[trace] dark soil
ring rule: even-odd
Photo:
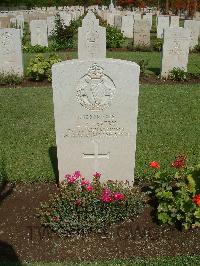
[[[5,193],[1,193],[0,202],[0,261],[7,260],[32,261],[58,261],[103,260],[119,258],[119,259],[139,257],[150,257],[165,256],[188,255],[200,254],[200,229],[195,229],[181,232],[173,226],[159,226],[153,220],[151,214],[153,210],[149,207],[133,221],[127,221],[110,228],[107,234],[91,234],[87,236],[78,236],[62,238],[58,237],[50,231],[40,226],[39,220],[36,216],[36,209],[40,206],[40,202],[46,201],[52,193],[56,192],[57,188],[56,184],[40,184],[19,184],[14,187],[9,185],[3,189]]]
[[[140,83],[143,84],[149,84],[162,85],[166,84],[169,85],[184,84],[182,85],[191,84],[200,84],[200,76],[189,75],[187,81],[173,81],[169,79],[167,80],[158,78],[158,76],[154,75],[150,75],[146,76],[146,75],[144,76],[140,76]],[[50,87],[53,85],[48,80],[38,81],[34,81],[28,78],[24,78],[22,83],[21,83],[17,85],[10,85],[6,84],[2,85],[0,83],[0,88],[6,88],[11,87],[9,88],[34,87],[39,87],[37,88],[44,87]]]

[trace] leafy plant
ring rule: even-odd
[[[138,65],[140,66],[140,71],[141,75],[145,74],[145,73],[147,69],[149,64],[149,60],[142,59],[138,61]]]
[[[141,211],[144,204],[142,194],[135,188],[126,183],[109,181],[106,183],[100,183],[100,173],[95,173],[91,182],[82,177],[79,171],[77,171],[71,175],[66,175],[64,180],[58,193],[51,198],[49,202],[41,205],[41,208],[38,214],[42,224],[49,227],[54,231],[62,235],[67,235],[77,233],[77,234],[91,232],[89,231],[101,232],[105,231],[110,225],[133,217]]]
[[[22,83],[23,79],[22,77],[12,71],[8,72],[0,72],[0,85],[18,85],[18,84]]]
[[[200,165],[193,167],[186,167],[186,157],[183,155],[179,155],[171,165],[176,171],[174,175],[171,175],[166,172],[159,171],[159,168],[153,167],[156,170],[155,177],[153,184],[150,188],[152,197],[156,200],[156,212],[157,218],[160,223],[177,224],[182,226],[187,229],[200,226]]]
[[[33,46],[31,45],[24,45],[23,48],[24,52],[33,53],[42,53],[49,52],[54,50],[56,50],[52,48],[54,47],[49,47],[38,45]]]
[[[74,48],[75,44],[75,35],[76,35],[78,31],[78,27],[82,26],[81,25],[82,16],[81,18],[80,18],[76,21],[71,21],[70,25],[68,26],[65,25],[63,20],[58,13],[56,16],[55,21],[55,28],[52,34],[51,41],[52,39],[52,45],[56,50],[68,48]]]
[[[160,52],[162,49],[163,41],[160,39],[156,39],[153,44],[153,50],[156,51]]]
[[[184,69],[178,68],[172,68],[174,69],[170,71],[169,74],[170,79],[174,81],[186,81],[187,79],[187,74]]]
[[[27,72],[28,74],[32,79],[37,81],[42,80],[46,78],[48,78],[49,82],[51,79],[51,69],[52,65],[61,61],[61,59],[55,54],[50,54],[48,58],[46,58],[42,55],[37,55],[33,58],[31,59],[27,68]]]
[[[115,27],[107,26],[106,31],[106,47],[109,48],[120,48],[122,45],[125,39],[124,38],[122,33],[116,28]]]

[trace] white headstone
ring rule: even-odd
[[[12,73],[11,72],[20,76],[23,76],[23,68],[22,53],[21,34],[19,29],[0,29],[0,72],[8,73]]]
[[[121,30],[122,24],[122,16],[120,15],[115,15],[114,18],[114,25],[117,29]]]
[[[158,16],[157,19],[157,38],[163,38],[163,34],[165,29],[169,28],[169,16]]]
[[[145,13],[147,14],[143,15],[143,19],[147,20],[149,23],[151,28],[152,26],[152,14],[150,13]]]
[[[199,29],[199,25],[198,21],[192,20],[185,20],[184,24],[184,28],[190,30],[190,49],[192,49],[197,45],[198,45]]]
[[[97,19],[96,18],[94,14],[90,12],[88,12],[88,13],[82,22],[82,27],[79,27],[78,32],[78,58],[81,59],[103,58],[107,57],[106,56],[106,29],[103,27],[99,26],[99,20]]]
[[[114,14],[109,12],[107,15],[107,24],[111,26],[114,26]]]
[[[150,24],[147,20],[143,19],[139,20],[135,20],[134,27],[134,45],[137,46],[149,46],[150,44]]]
[[[134,23],[133,16],[129,15],[125,16],[122,16],[122,25],[121,30],[123,34],[123,36],[129,38],[133,38],[133,25]]]
[[[59,176],[61,182],[64,178],[65,174],[80,170],[82,174],[88,178],[92,176],[95,171],[102,172],[102,180],[134,180],[134,173],[136,142],[138,105],[139,83],[139,66],[134,63],[126,61],[109,59],[100,60],[99,59],[86,61],[80,60],[74,60],[62,62],[54,65],[52,69],[53,85],[54,111],[58,162]]]
[[[48,36],[51,36],[55,28],[55,16],[51,16],[47,17],[47,24],[48,32]]]
[[[170,19],[170,27],[179,27],[179,16],[171,16]]]
[[[187,69],[188,59],[189,49],[190,37],[189,39],[190,34],[189,30],[182,28],[171,28],[171,27],[165,30],[164,31],[164,41],[162,53],[162,69],[161,76],[167,78],[169,74],[169,72],[175,68],[180,68],[184,70],[186,73]]]
[[[39,45],[44,46],[48,46],[47,28],[47,24],[46,20],[33,20],[30,22],[31,40],[31,44],[32,46]]]

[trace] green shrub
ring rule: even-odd
[[[106,231],[110,225],[117,223],[126,219],[132,218],[140,212],[144,205],[144,199],[142,194],[134,187],[130,186],[126,183],[120,182],[109,181],[103,184],[100,181],[100,174],[98,173],[94,174],[92,182],[86,180],[81,176],[79,171],[77,171],[72,175],[66,175],[65,180],[62,184],[58,193],[52,197],[48,203],[42,204],[38,214],[43,225],[49,227],[54,231],[61,235],[65,235],[87,233],[91,231],[98,232]]]
[[[145,74],[145,73],[147,69],[149,64],[149,60],[146,60],[142,59],[137,62],[140,67],[140,73],[141,75]]]
[[[186,167],[186,157],[180,154],[171,165],[176,171],[173,175],[166,172],[162,172],[155,169],[156,171],[155,178],[151,187],[152,196],[156,201],[156,215],[159,222],[163,224],[165,223],[178,225],[188,229],[192,227],[199,227],[200,225],[200,165],[193,167]]]
[[[30,78],[37,81],[42,80],[44,80],[46,77],[50,82],[51,78],[51,69],[52,65],[56,63],[61,61],[61,60],[56,54],[52,54],[47,58],[46,58],[42,55],[37,55],[33,58],[31,59],[27,68],[27,72]]]
[[[169,74],[169,78],[174,81],[186,81],[187,79],[187,73],[183,70],[185,69],[177,68],[172,68],[174,69],[170,71]]]
[[[160,52],[162,49],[163,41],[160,39],[156,39],[153,44],[152,47],[153,45],[153,50],[156,51]]]
[[[48,52],[53,50],[51,49],[53,48],[44,46],[38,45],[33,46],[31,45],[24,45],[23,48],[24,52],[33,53],[43,53]]]
[[[107,26],[106,31],[106,47],[109,48],[120,48],[122,45],[125,39],[124,38],[122,33],[116,28],[115,27]]]
[[[51,38],[52,42],[52,45],[55,50],[70,48],[74,48],[75,46],[75,37],[78,31],[78,27],[82,26],[81,25],[82,16],[79,20],[75,21],[71,21],[70,25],[68,26],[64,25],[64,23],[59,14],[57,14],[55,20],[55,29],[52,34]]]
[[[0,75],[0,85],[17,85],[21,83],[22,83],[23,79],[22,77],[18,75],[11,71],[12,72],[1,72]]]
[[[194,47],[191,51],[195,53],[199,53],[200,51],[200,43]]]
[[[136,51],[147,52],[152,51],[152,47],[151,46],[141,45],[134,46],[134,42],[132,42],[127,45],[127,49],[131,51]]]

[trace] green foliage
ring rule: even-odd
[[[64,21],[63,21],[58,13],[56,16],[55,21],[55,29],[52,34],[51,38],[52,42],[52,45],[55,50],[70,48],[74,48],[75,46],[75,37],[78,31],[78,27],[82,26],[81,25],[81,23],[82,17],[75,21],[71,21],[70,25],[68,26],[64,25]]]
[[[163,41],[160,39],[156,39],[153,44],[153,50],[156,51],[160,52],[162,49]]]
[[[192,50],[192,52],[197,53],[199,53],[200,51],[200,42],[199,44],[195,46]]]
[[[22,83],[23,79],[22,77],[16,74],[12,71],[8,72],[0,72],[0,85],[17,85],[21,83]]]
[[[125,39],[124,38],[122,33],[116,28],[115,27],[107,26],[106,31],[106,47],[109,48],[120,48],[122,45]]]
[[[31,59],[27,68],[27,72],[30,78],[37,81],[46,79],[47,77],[50,82],[51,78],[51,69],[52,65],[61,61],[61,59],[55,54],[50,54],[48,58],[46,58],[42,55],[37,55],[33,58]]]
[[[187,79],[187,73],[183,70],[185,69],[177,68],[172,68],[174,69],[170,71],[169,74],[170,79],[174,81],[186,81]]]
[[[42,53],[54,51],[56,49],[51,48],[53,47],[49,47],[38,45],[33,46],[31,45],[24,45],[23,48],[24,52],[31,53]]]
[[[172,165],[177,171],[173,175],[166,172],[162,172],[158,171],[155,175],[155,178],[151,187],[152,196],[156,199],[157,207],[157,218],[160,223],[176,224],[180,225],[186,229],[193,227],[199,227],[200,225],[200,165],[193,167],[186,167],[184,158],[179,156],[176,159]]]
[[[83,234],[91,231],[98,232],[103,232],[107,230],[109,226],[126,219],[131,219],[141,211],[144,205],[143,195],[138,190],[138,189],[123,182],[119,182],[109,181],[104,184],[100,182],[99,177],[94,175],[92,182],[87,181],[82,179],[82,177],[76,177],[77,170],[72,176],[67,175],[58,193],[52,197],[52,198],[48,203],[42,204],[41,208],[38,214],[42,224],[49,227],[54,231],[61,235],[78,234]]]
[[[144,75],[147,69],[149,64],[149,60],[146,60],[142,59],[137,62],[140,67],[140,71],[141,75]]]

